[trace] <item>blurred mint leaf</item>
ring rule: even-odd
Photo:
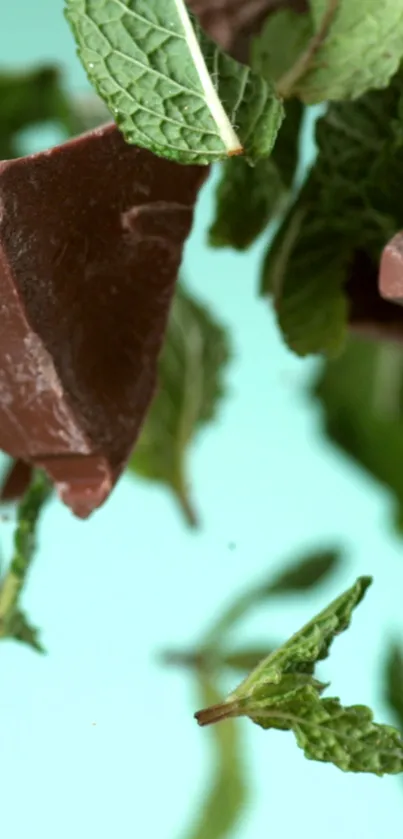
[[[334,550],[318,552],[298,560],[278,576],[273,578],[271,574],[263,579],[259,584],[244,592],[231,604],[218,619],[208,633],[204,643],[205,648],[215,647],[222,639],[249,611],[262,603],[266,600],[279,594],[286,594],[307,589],[315,585],[339,567],[341,557],[340,553]]]
[[[78,53],[92,84],[106,103],[127,141],[149,149],[155,153],[188,164],[207,164],[244,152],[249,159],[254,160],[267,156],[273,147],[283,116],[282,104],[269,84],[221,51],[204,33],[182,0],[108,0],[107,4],[92,0],[66,0],[66,15],[78,45]]]
[[[392,492],[396,503],[398,525],[403,529],[403,350],[399,345],[374,343],[360,339],[350,339],[344,353],[337,360],[324,364],[313,389],[313,396],[321,405],[324,430],[329,438],[360,466]]]
[[[290,9],[282,9],[269,15],[259,35],[253,39],[251,50],[251,61],[254,71],[265,78],[279,81],[292,69],[305,51],[314,35],[314,26],[311,14],[307,12],[302,14]]]
[[[38,629],[29,624],[25,615],[22,611],[18,610],[13,613],[13,614],[8,627],[9,636],[18,641],[32,647],[36,651],[44,654],[45,650],[39,640],[39,636]]]
[[[14,536],[14,551],[9,568],[0,583],[0,638],[14,637],[39,649],[40,645],[37,639],[36,631],[27,624],[25,617],[19,607],[19,600],[36,550],[36,531],[42,510],[51,493],[51,486],[43,472],[36,471],[29,487],[18,507],[17,518],[17,523]]]
[[[159,382],[158,391],[148,415],[130,464],[130,469],[145,478],[160,481],[168,485],[175,495],[189,524],[197,525],[197,517],[189,497],[186,473],[186,455],[193,438],[200,427],[214,418],[223,392],[223,376],[229,357],[229,342],[224,328],[220,326],[204,306],[194,300],[183,288],[179,287],[173,302],[167,333],[159,367]]]
[[[62,86],[61,75],[58,69],[52,66],[42,66],[27,72],[16,73],[0,72],[0,159],[10,159],[19,155],[18,138],[20,132],[24,129],[44,123],[52,122],[60,125],[66,134],[66,138],[75,133],[79,133],[80,125],[75,116],[69,100]]]
[[[216,727],[212,739],[214,752],[212,768],[208,791],[201,805],[198,809],[199,817],[186,834],[184,839],[222,839],[231,835],[234,828],[245,807],[249,794],[243,756],[240,732],[234,721],[230,720],[225,725]],[[198,697],[201,704],[209,705],[218,702],[220,697],[213,678],[201,672],[198,676]]]
[[[219,665],[229,669],[244,672],[254,669],[262,660],[270,655],[273,649],[272,645],[263,647],[251,647],[236,649],[229,652],[223,651],[220,655]]]
[[[389,726],[374,723],[371,711],[364,706],[342,707],[338,699],[321,697],[327,686],[313,678],[314,664],[327,656],[333,638],[349,626],[353,610],[363,597],[371,581],[370,577],[360,577],[356,584],[338,598],[281,647],[262,662],[257,667],[224,702],[213,702],[194,715],[201,726],[228,720],[240,716],[246,716],[265,729],[273,728],[294,733],[298,744],[309,759],[332,763],[344,771],[365,772],[379,775],[403,772],[403,741],[398,731]]]
[[[396,643],[390,645],[386,660],[384,684],[385,684],[385,700],[395,716],[397,723],[401,732],[403,732],[403,650],[401,645]]]
[[[278,82],[278,90],[281,95],[299,97],[307,104],[358,98],[370,89],[386,87],[397,70],[403,56],[403,7],[394,0],[366,0],[364,13],[361,2],[349,0],[310,0],[308,14],[301,15],[289,10],[282,10],[269,17],[263,31],[254,48],[254,67],[270,78],[281,76]]]
[[[255,167],[251,167],[243,156],[229,160],[224,164],[216,195],[216,216],[209,232],[209,244],[214,247],[232,247],[241,251],[247,249],[264,230],[273,216],[280,210],[284,197],[284,187],[279,171],[271,157],[258,162]]]
[[[221,177],[216,194],[216,215],[209,232],[209,244],[214,247],[232,247],[238,250],[246,250],[264,230],[270,222],[283,208],[293,181],[298,160],[299,142],[303,108],[299,101],[295,100],[287,104],[286,117],[280,128],[276,145],[271,156],[258,162],[252,168],[244,157],[230,159],[222,164]]]
[[[317,584],[330,574],[335,572],[339,568],[341,557],[340,552],[335,550],[326,550],[315,553],[310,556],[305,557],[278,575],[272,582],[267,589],[267,593],[273,595],[293,593],[309,589]]]
[[[377,263],[384,245],[403,224],[403,203],[399,200],[396,186],[403,174],[403,141],[402,120],[403,108],[402,71],[385,92],[370,92],[355,103],[332,104],[317,124],[318,157],[302,189],[270,246],[263,268],[262,291],[273,295],[280,326],[287,343],[297,354],[323,353],[333,357],[342,350],[346,338],[348,303],[345,288],[356,251],[362,250]]]

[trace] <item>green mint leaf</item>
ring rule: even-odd
[[[396,719],[398,725],[401,732],[403,732],[403,651],[401,645],[396,643],[390,645],[386,659],[385,674],[385,698]]]
[[[363,251],[377,263],[384,245],[403,225],[402,203],[398,199],[396,185],[403,173],[403,133],[401,129],[402,99],[402,72],[398,73],[388,89],[381,93],[375,90],[354,103],[333,104],[317,124],[318,157],[302,189],[270,246],[264,264],[262,278],[262,292],[273,296],[279,322],[287,344],[298,354],[321,353],[333,356],[342,351],[346,338],[348,311],[347,286],[356,251]]]
[[[159,380],[158,391],[150,410],[130,464],[130,469],[143,477],[165,483],[174,493],[189,524],[197,525],[197,517],[189,497],[186,472],[186,454],[194,436],[201,426],[213,419],[223,394],[223,374],[229,358],[229,343],[225,330],[216,321],[204,306],[197,302],[182,288],[178,288],[173,304],[159,367]]]
[[[79,126],[69,100],[62,87],[60,72],[54,66],[43,66],[27,72],[15,73],[0,73],[0,159],[9,159],[19,156],[19,135],[22,130],[45,123],[51,122],[60,125],[67,137],[79,132]]]
[[[262,728],[292,731],[308,759],[331,763],[344,771],[367,772],[378,775],[401,773],[403,769],[403,741],[398,731],[390,726],[374,723],[372,713],[367,707],[359,705],[343,708],[337,698],[323,698],[322,693],[328,686],[314,679],[312,674],[314,663],[326,656],[334,636],[348,627],[353,610],[363,597],[371,579],[365,576],[358,579],[355,585],[336,600],[278,650],[262,662],[224,702],[213,702],[194,715],[201,726],[208,725],[245,715]],[[400,668],[397,677],[394,669],[393,694],[395,698],[402,675]]]
[[[310,42],[314,35],[314,26],[311,14],[307,13],[302,14],[290,9],[282,9],[269,15],[261,32],[252,42],[251,55],[251,61],[254,71],[265,78],[279,82],[296,64],[302,55],[307,49]]]
[[[30,567],[34,556],[36,545],[36,530],[41,512],[51,493],[51,487],[46,477],[40,472],[35,472],[30,486],[18,507],[17,522],[14,537],[14,551],[9,568],[0,584],[0,638],[13,637],[15,633],[18,640],[23,640],[32,645],[32,640],[35,636],[35,632],[25,624],[25,619],[19,608],[19,599]],[[22,633],[26,638],[18,637]]]
[[[232,158],[222,165],[221,179],[218,186],[216,196],[216,216],[209,232],[209,244],[214,247],[232,247],[238,250],[246,250],[264,230],[272,219],[280,213],[286,202],[293,180],[298,160],[299,142],[303,108],[300,102],[295,100],[287,104],[286,117],[280,128],[276,145],[273,150],[271,157],[257,162],[254,168],[250,166],[244,157]]]
[[[330,763],[347,772],[366,772],[380,776],[387,774],[395,774],[403,772],[403,742],[398,731],[391,726],[374,723],[371,710],[365,706],[359,705],[343,708],[337,698],[320,698],[312,689],[303,696],[297,694],[288,701],[273,708],[269,706],[253,717],[253,721],[265,728],[277,728],[283,726],[294,733],[298,744],[308,759]]]
[[[269,586],[267,590],[267,594],[275,595],[282,594],[294,593],[306,590],[316,585],[330,574],[335,572],[339,568],[341,557],[340,552],[333,550],[325,550],[313,554],[302,559],[278,575]]]
[[[185,834],[184,839],[223,839],[231,834],[246,805],[249,794],[246,772],[242,752],[241,732],[234,721],[230,720],[225,725],[216,727],[212,732],[213,755],[211,776],[207,792],[199,809],[200,817]],[[198,697],[201,703],[206,705],[215,704],[219,699],[219,692],[211,676],[200,673],[198,679]]]
[[[344,353],[337,360],[324,364],[311,393],[321,406],[324,430],[328,437],[362,468],[392,492],[396,505],[396,519],[401,530],[403,525],[403,351],[400,345],[375,343],[361,339],[351,339]]]
[[[230,630],[254,608],[274,596],[281,594],[291,593],[309,588],[319,582],[324,577],[337,569],[340,561],[340,554],[336,551],[324,551],[304,558],[273,579],[272,575],[262,580],[257,586],[253,586],[250,590],[242,593],[224,612],[218,619],[206,636],[204,643],[206,648],[216,646]]]
[[[29,624],[25,615],[22,611],[18,610],[13,613],[13,614],[8,627],[8,635],[13,639],[32,647],[36,651],[43,654],[45,650],[39,640],[38,629]]]
[[[358,98],[370,89],[386,87],[397,70],[403,56],[403,8],[393,0],[385,0],[381,4],[376,0],[366,0],[364,14],[361,4],[350,0],[310,0],[310,12],[304,16],[285,9],[269,17],[264,29],[254,48],[254,67],[264,75],[278,79],[278,92],[286,96],[298,96],[307,104]]]
[[[66,15],[78,45],[78,53],[91,82],[108,107],[127,141],[185,164],[207,164],[244,152],[249,159],[256,160],[270,153],[283,117],[282,103],[268,83],[221,51],[203,32],[195,19],[188,11],[183,0],[67,0]]]
[[[232,247],[241,251],[247,249],[264,230],[273,216],[281,209],[285,193],[280,174],[272,158],[265,159],[257,163],[255,167],[251,167],[244,157],[228,160],[224,165],[216,196],[216,217],[209,231],[209,244],[214,247]]]
[[[330,357],[337,356],[344,346],[348,313],[347,300],[343,292],[343,285],[346,280],[350,256],[350,251],[341,234],[334,230],[333,220],[320,218],[314,200],[307,201],[304,192],[292,208],[274,239],[264,261],[262,281],[262,292],[272,294],[280,328],[287,345],[298,355],[305,356],[311,353],[325,353]]]
[[[292,673],[313,674],[316,662],[326,658],[334,638],[349,627],[353,611],[363,598],[372,581],[371,577],[360,577],[353,586],[336,599],[326,608],[316,616],[281,647],[264,660],[260,664],[232,694],[230,698],[249,696],[261,683],[278,685],[284,675]]]

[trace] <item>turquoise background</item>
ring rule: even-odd
[[[311,595],[275,603],[255,615],[238,634],[242,641],[285,637],[361,573],[374,573],[375,584],[355,616],[352,629],[336,642],[331,661],[321,668],[345,703],[364,702],[373,706],[378,719],[389,719],[381,697],[380,662],[385,643],[392,634],[402,634],[403,546],[391,531],[392,510],[389,497],[320,438],[318,414],[303,391],[317,364],[300,362],[284,349],[268,305],[257,297],[258,266],[263,247],[260,242],[248,255],[209,251],[204,238],[212,211],[212,182],[200,198],[194,230],[185,252],[185,273],[190,287],[231,330],[235,354],[228,373],[228,394],[217,422],[199,435],[189,463],[194,499],[203,520],[200,533],[188,532],[170,495],[164,489],[124,477],[107,505],[86,524],[76,520],[55,500],[47,509],[40,528],[41,548],[23,599],[32,621],[41,626],[48,656],[42,658],[13,643],[3,642],[0,649],[0,834],[15,839],[87,839],[91,837],[174,839],[186,836],[186,827],[199,806],[209,765],[209,732],[198,728],[193,719],[194,699],[191,675],[164,669],[157,660],[160,648],[191,646],[217,613],[239,590],[308,548],[341,543],[347,551],[342,572]],[[314,839],[402,837],[403,780],[348,776],[332,767],[307,762],[289,735],[264,732],[241,721],[254,795],[233,839],[310,837]],[[12,0],[1,11],[0,52],[2,66],[19,67],[48,59],[64,65],[69,85],[77,91],[87,88],[58,0]],[[11,521],[1,523],[2,558],[10,555],[12,525]],[[51,136],[36,136],[35,147],[51,142]]]

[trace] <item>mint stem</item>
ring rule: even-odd
[[[240,715],[240,710],[237,702],[224,702],[199,711],[194,714],[194,716],[200,726],[204,726],[216,723]]]

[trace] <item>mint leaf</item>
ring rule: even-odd
[[[324,430],[328,437],[362,468],[392,492],[396,506],[396,518],[399,528],[403,527],[403,349],[397,344],[384,345],[360,339],[351,339],[344,353],[335,361],[324,365],[313,387],[312,394],[321,406]]]
[[[214,247],[232,247],[241,251],[247,249],[264,230],[273,216],[280,210],[284,195],[284,187],[279,171],[271,157],[258,162],[255,167],[251,167],[244,157],[230,159],[225,163],[216,195],[216,217],[209,231],[209,244]]]
[[[298,160],[300,130],[303,112],[302,104],[296,100],[287,104],[286,117],[280,128],[276,145],[270,157],[257,162],[252,168],[243,157],[229,159],[222,166],[221,178],[216,193],[216,216],[209,232],[209,244],[214,247],[232,247],[238,250],[246,250],[263,231],[269,223],[284,207],[292,184]]]
[[[251,694],[255,688],[262,683],[279,684],[284,675],[292,673],[313,674],[315,663],[326,658],[334,638],[349,627],[353,611],[363,598],[367,589],[373,580],[369,577],[360,577],[353,586],[336,599],[325,609],[316,616],[288,641],[261,663],[233,693],[232,698]]]
[[[305,51],[314,35],[314,26],[311,14],[307,12],[302,14],[290,9],[282,9],[269,15],[261,32],[252,42],[251,55],[251,63],[255,72],[267,79],[274,79],[278,82],[291,70]]]
[[[9,636],[18,641],[32,647],[37,652],[42,653],[46,652],[39,639],[38,629],[29,624],[25,615],[22,611],[18,610],[13,613],[13,614],[9,624],[8,631]]]
[[[90,80],[107,105],[127,141],[182,163],[205,164],[244,152],[252,161],[270,154],[283,116],[282,105],[269,84],[221,51],[203,32],[195,19],[188,11],[183,0],[67,0],[66,15],[78,45],[78,53]]]
[[[386,92],[371,92],[356,102],[332,105],[317,124],[318,157],[302,189],[270,246],[263,266],[262,291],[273,295],[279,322],[288,345],[300,355],[320,352],[336,356],[345,344],[348,314],[348,301],[345,287],[349,279],[356,252],[361,250],[377,263],[384,245],[403,224],[403,210],[395,188],[403,173],[403,133],[401,129],[401,115],[403,111],[402,76],[400,71]]]
[[[189,524],[197,525],[197,517],[189,497],[186,470],[186,454],[194,436],[201,426],[213,419],[223,394],[223,373],[229,358],[229,344],[226,332],[215,320],[204,306],[194,300],[181,286],[174,299],[159,367],[159,380],[158,391],[150,410],[130,463],[130,469],[143,477],[165,483],[174,493]]]
[[[309,759],[332,763],[344,771],[366,772],[378,775],[403,773],[403,741],[398,731],[389,726],[374,723],[371,710],[359,705],[343,708],[337,698],[323,698],[322,694],[327,686],[312,677],[314,664],[326,656],[334,636],[348,627],[354,607],[359,603],[371,581],[367,576],[357,579],[356,584],[332,603],[280,648],[261,663],[224,702],[216,702],[195,714],[197,721],[203,726],[240,716],[247,716],[264,729],[273,728],[294,733],[298,744]]]
[[[308,14],[301,15],[289,10],[282,10],[269,17],[263,31],[254,48],[254,67],[265,76],[278,79],[278,90],[281,95],[299,97],[307,104],[358,98],[370,89],[386,87],[397,70],[403,56],[403,8],[393,0],[384,0],[383,4],[375,0],[366,0],[364,14],[361,4],[350,0],[310,0]]]
[[[31,484],[18,508],[17,521],[14,537],[14,551],[10,566],[4,577],[0,582],[0,638],[14,637],[18,640],[22,640],[38,649],[40,645],[37,640],[36,631],[27,625],[25,618],[19,607],[19,598],[26,580],[28,572],[34,556],[36,545],[35,536],[40,514],[50,495],[51,487],[46,477],[40,472],[35,472]]]
[[[9,159],[19,156],[19,135],[22,130],[45,123],[56,123],[61,127],[67,137],[79,132],[79,125],[70,102],[64,91],[59,70],[52,66],[43,66],[26,72],[12,73],[0,72],[0,159]]]
[[[390,645],[386,659],[385,674],[385,698],[397,721],[400,731],[403,732],[403,653],[401,645],[395,643]]]
[[[308,759],[330,763],[347,772],[366,772],[380,776],[387,774],[395,774],[403,772],[403,742],[398,731],[391,726],[374,723],[371,710],[365,706],[357,705],[343,708],[337,698],[320,698],[315,690],[311,689],[303,695],[297,694],[285,703],[259,710],[251,719],[265,729],[283,727],[294,732],[298,744]]]
[[[334,550],[320,551],[304,558],[294,564],[276,577],[269,585],[267,590],[267,594],[274,595],[295,593],[309,589],[319,583],[330,574],[335,572],[339,568],[341,556],[339,552]]]
[[[198,809],[200,816],[185,835],[186,839],[223,839],[231,834],[245,807],[249,794],[247,779],[242,753],[241,733],[233,721],[228,721],[226,725],[216,727],[212,736],[213,756],[211,776],[207,792],[201,805]],[[215,704],[219,699],[219,694],[212,677],[199,672],[197,685],[199,698],[202,704]]]

